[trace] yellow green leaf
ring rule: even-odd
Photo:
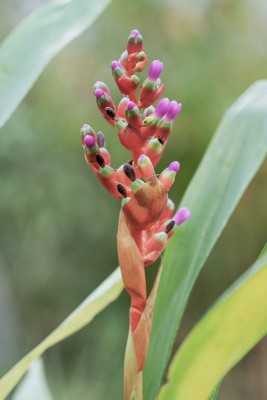
[[[248,351],[267,334],[267,256],[266,251],[258,260],[251,269],[240,278],[215,304],[211,310],[199,322],[185,340],[170,366],[169,373],[169,383],[162,388],[158,400],[180,400],[207,400],[215,386],[233,366],[235,366]]]
[[[86,325],[99,313],[119,296],[123,288],[120,270],[117,268],[109,277],[76,308],[61,324],[38,345],[24,357],[10,370],[0,379],[0,399],[4,399],[19,381],[27,370],[32,362],[42,355],[47,349],[78,331]]]

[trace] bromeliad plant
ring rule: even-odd
[[[192,330],[174,357],[168,373],[168,383],[160,388],[175,337],[193,286],[201,269],[242,195],[257,171],[266,155],[267,145],[267,80],[256,82],[233,104],[225,114],[181,202],[191,210],[193,218],[178,230],[178,225],[190,215],[184,207],[173,217],[174,207],[166,194],[180,166],[175,161],[158,177],[153,170],[164,149],[175,117],[179,114],[181,105],[167,99],[160,100],[155,109],[151,106],[162,94],[163,86],[158,79],[163,66],[158,60],[152,63],[146,80],[137,99],[139,79],[135,74],[145,68],[146,56],[142,49],[142,40],[137,31],[133,31],[127,46],[119,61],[112,62],[112,72],[123,97],[116,111],[107,86],[97,81],[94,92],[100,109],[104,116],[117,130],[120,140],[132,153],[132,160],[116,170],[112,169],[103,134],[96,135],[89,126],[83,126],[82,135],[87,161],[94,172],[111,194],[122,201],[118,237],[118,249],[124,283],[131,297],[130,325],[125,364],[125,397],[141,397],[142,371],[144,365],[143,394],[145,400],[207,400],[214,389],[211,399],[215,400],[221,380],[267,332],[267,246],[252,268],[239,279],[216,303]],[[23,21],[0,46],[0,127],[6,122],[47,64],[62,47],[88,27],[110,0],[91,2],[80,0],[65,2],[54,0]],[[22,385],[22,390],[27,399],[40,397],[42,391],[45,398],[49,397],[40,382],[40,363],[33,364],[45,351],[90,323],[94,317],[119,296],[123,287],[120,270],[116,270],[94,291],[54,330],[0,378],[0,398],[5,400],[30,366],[30,372]],[[160,256],[174,230],[178,231],[167,247],[159,285],[159,272],[152,291],[147,298],[144,269]]]
[[[162,155],[171,132],[174,121],[181,111],[182,104],[163,97],[154,109],[153,105],[163,93],[164,86],[161,82],[160,75],[163,69],[163,63],[155,59],[150,65],[147,79],[143,82],[139,96],[137,92],[141,82],[136,74],[145,68],[148,59],[143,49],[143,39],[138,30],[133,30],[128,38],[127,47],[118,60],[111,63],[112,74],[123,97],[117,108],[112,100],[109,90],[105,83],[98,81],[94,86],[94,93],[99,110],[110,125],[115,127],[121,144],[132,153],[132,159],[116,169],[111,168],[111,158],[106,146],[105,136],[101,131],[96,134],[91,125],[85,124],[81,130],[81,135],[86,161],[103,186],[108,190],[110,194],[121,201],[121,207],[117,239],[118,243],[118,255],[124,286],[131,298],[129,334],[125,359],[125,399],[142,399],[142,376],[151,330],[154,305],[161,269],[160,267],[149,297],[147,293],[145,268],[155,262],[161,255],[176,228],[190,217],[190,211],[184,207],[174,213],[175,208],[172,200],[168,199],[168,192],[181,165],[175,160],[158,176],[154,169]]]

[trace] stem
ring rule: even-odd
[[[133,334],[130,325],[129,330],[125,356],[124,373],[124,400],[142,400],[142,377],[145,360],[151,332],[154,307],[155,300],[162,268],[161,264],[160,266],[152,289],[147,301],[148,302],[136,329]]]
[[[129,331],[126,348],[124,367],[124,400],[142,400],[142,371],[138,371],[138,367],[137,362],[136,355],[131,328],[129,326]]]

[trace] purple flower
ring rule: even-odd
[[[173,161],[169,166],[168,168],[169,170],[174,172],[177,173],[179,171],[180,167],[180,163],[177,161]]]
[[[157,81],[159,77],[163,70],[163,63],[158,60],[154,60],[150,65],[150,67],[148,75],[148,79],[155,82]]]
[[[126,106],[126,108],[129,112],[130,111],[135,107],[136,107],[136,105],[133,101],[129,101]]]
[[[155,114],[157,118],[162,118],[168,111],[170,107],[170,100],[168,98],[164,98],[160,100],[156,107],[154,114]]]
[[[97,100],[98,99],[99,99],[106,94],[105,93],[101,88],[100,90],[99,88],[95,90],[94,94]]]
[[[176,213],[173,218],[174,222],[175,220],[175,225],[179,225],[181,224],[190,218],[191,214],[189,210],[188,209],[184,207],[185,208],[180,208]]]
[[[130,34],[130,38],[132,36],[136,39],[140,34],[140,32],[136,29],[134,30],[132,30]]]
[[[84,138],[84,143],[87,148],[91,148],[95,146],[95,141],[94,137],[93,137],[90,135],[86,135]]]
[[[175,101],[171,101],[170,104],[169,109],[167,113],[165,118],[170,121],[174,121],[175,119],[179,114],[182,108],[182,104]]]
[[[112,72],[113,72],[115,68],[121,68],[122,67],[120,63],[121,62],[116,61],[112,61],[111,66]]]

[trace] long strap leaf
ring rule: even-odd
[[[65,1],[59,0],[54,0],[41,7],[24,20],[19,26],[14,29],[4,41],[0,48],[0,129],[14,111],[31,88],[46,66],[58,52],[90,26],[107,6],[111,0],[69,0]]]
[[[13,395],[11,400],[53,400],[52,395],[49,389],[45,374],[45,371],[43,363],[42,358],[38,358],[37,360],[32,363],[26,375],[18,386]]]
[[[225,375],[261,338],[267,334],[267,254],[265,254],[222,296],[204,318],[203,317],[186,339],[174,359],[169,370],[170,383],[161,390],[159,400],[179,399],[188,400],[206,400],[214,387]]]
[[[6,397],[15,386],[27,370],[31,363],[39,357],[49,348],[73,334],[85,326],[99,313],[119,296],[123,288],[120,270],[117,268],[98,288],[87,297],[82,304],[67,317],[59,326],[38,345],[15,365],[8,373],[4,375],[0,381],[0,399],[5,399]]]

